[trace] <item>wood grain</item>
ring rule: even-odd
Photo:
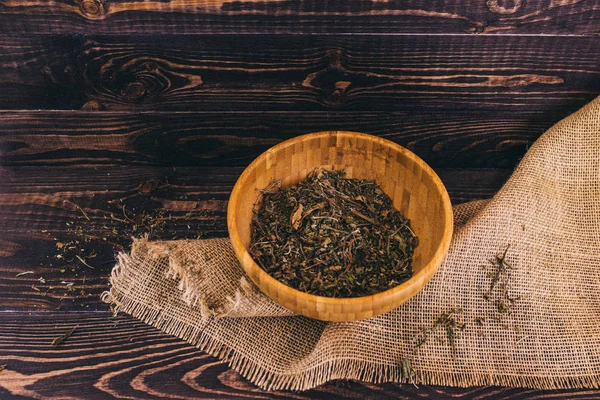
[[[123,221],[122,206],[131,218],[134,214],[162,215],[169,218],[163,230],[152,234],[154,239],[196,238],[199,232],[205,237],[227,237],[225,211],[230,192],[243,168],[211,168],[189,167],[165,168],[126,166],[75,167],[0,167],[0,223],[3,227],[0,240],[0,310],[106,310],[107,306],[99,301],[98,295],[105,290],[116,252],[126,249],[131,242],[131,235],[141,236],[132,230],[132,224],[111,219],[111,214]],[[491,197],[510,175],[510,170],[484,169],[438,169],[437,172],[448,190],[454,204]],[[94,268],[87,268],[78,259],[68,262],[56,258],[61,254],[56,243],[65,244],[79,239],[83,256],[98,254],[86,262]],[[145,194],[139,191],[149,183],[156,188]],[[158,182],[170,184],[159,190]],[[84,217],[77,205],[84,210],[89,220]],[[15,276],[28,270],[34,273]]]
[[[234,36],[230,35],[108,36],[4,36],[0,37],[0,82],[5,93],[0,98],[0,109],[169,110],[173,111],[246,110],[327,111],[331,110],[374,111],[440,110],[537,111],[563,113],[576,109],[595,97],[600,90],[600,37],[515,36],[361,35],[256,35]]]
[[[600,396],[599,390],[557,390],[541,391],[525,389],[491,387],[487,388],[448,388],[431,386],[419,387],[389,383],[376,385],[349,381],[335,381],[305,392],[267,392],[260,390],[222,363],[175,338],[162,334],[158,330],[126,316],[112,318],[108,312],[80,313],[0,313],[0,364],[6,364],[6,369],[0,373],[0,395],[3,399],[22,398],[56,399],[60,398],[87,399],[125,398],[134,399],[184,399],[188,398],[251,399],[329,399],[368,398],[387,399],[396,398],[473,399],[528,399],[535,398],[588,399]],[[51,347],[52,340],[74,326],[78,327],[61,347]]]
[[[161,166],[209,166],[214,167],[245,166],[267,149],[283,140],[302,134],[331,129],[360,131],[380,136],[396,142],[416,153],[433,167],[471,168],[510,168],[516,165],[530,144],[548,128],[561,119],[572,105],[559,112],[552,112],[460,111],[360,112],[187,112],[174,113],[164,112],[143,113],[63,111],[0,111],[0,164],[5,166],[34,165],[54,166],[107,164]]]
[[[600,7],[597,1],[559,0],[539,2],[497,0],[481,1],[334,1],[78,0],[36,1],[0,0],[0,110],[13,110],[0,113],[0,353],[0,398],[339,398],[598,398],[599,391],[540,391],[496,387],[468,389],[336,382],[302,393],[262,392],[223,364],[176,339],[128,317],[112,318],[97,296],[105,289],[116,252],[127,247],[133,234],[130,219],[141,213],[164,219],[165,229],[152,233],[155,238],[226,236],[225,209],[231,188],[245,165],[271,145],[298,134],[326,129],[360,130],[392,139],[422,155],[440,173],[454,203],[491,197],[510,174],[510,170],[485,170],[472,167],[513,167],[530,143],[555,122],[595,97],[600,88]],[[79,241],[89,268],[78,261],[61,262],[59,245]],[[77,324],[75,333],[60,349],[50,346],[51,340]]]
[[[519,0],[508,1],[498,0],[471,2],[466,0],[425,2],[416,0],[400,1],[357,0],[353,1],[335,0],[324,2],[318,0],[278,1],[267,2],[254,0],[237,1],[233,0],[209,1],[204,0],[170,1],[114,0],[40,1],[2,0],[0,4],[0,21],[7,31],[19,33],[87,33],[91,32],[131,34],[176,33],[457,33],[523,33],[595,35],[599,32],[599,7],[597,1],[569,0],[557,0],[538,2]]]

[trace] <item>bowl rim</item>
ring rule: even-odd
[[[244,170],[236,182],[229,197],[227,212],[227,223],[230,240],[235,244],[233,248],[240,263],[246,274],[250,275],[246,269],[251,267],[244,264],[244,260],[250,260],[252,268],[258,272],[259,280],[263,282],[267,281],[279,291],[287,291],[306,302],[328,305],[357,305],[369,301],[374,303],[388,299],[392,296],[409,288],[422,280],[426,283],[410,297],[414,297],[430,280],[442,264],[449,249],[453,230],[453,212],[450,198],[444,184],[432,168],[413,152],[396,143],[381,137],[359,132],[340,130],[331,130],[304,134],[288,139],[269,148],[251,162]],[[236,204],[232,200],[237,198],[243,184],[261,161],[271,153],[277,152],[304,140],[332,136],[348,136],[354,138],[359,137],[394,148],[405,155],[427,172],[440,190],[445,217],[445,231],[438,247],[428,263],[421,270],[414,274],[407,280],[398,285],[384,291],[369,295],[354,297],[326,297],[307,293],[291,287],[274,278],[261,268],[252,257],[242,242],[233,217],[237,213],[234,211]],[[254,283],[264,292],[259,284]],[[238,255],[238,250],[243,253]],[[433,263],[438,265],[432,267]]]

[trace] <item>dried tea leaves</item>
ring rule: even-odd
[[[287,285],[307,293],[329,297],[356,297],[374,294],[396,286],[412,276],[412,255],[418,241],[407,220],[394,208],[391,200],[374,181],[345,178],[345,172],[319,169],[313,172],[303,181],[292,187],[282,188],[276,181],[262,191],[263,195],[252,221],[252,232],[250,252],[255,261],[270,275]]]
[[[418,335],[416,339],[416,348],[423,346],[428,340],[432,333],[439,329],[445,331],[447,339],[452,351],[453,357],[456,357],[456,338],[458,333],[463,331],[466,327],[466,324],[463,319],[463,309],[453,308],[441,314],[434,323],[432,327],[428,329],[423,329]]]

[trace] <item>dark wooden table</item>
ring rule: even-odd
[[[487,398],[600,398],[600,390],[543,391],[494,387],[466,389],[336,381],[302,393],[261,391],[214,358],[125,315],[114,318],[100,299],[117,252],[127,249],[133,235],[150,234],[152,238],[188,238],[226,236],[225,211],[230,190],[244,166],[265,149],[285,139],[307,132],[334,129],[363,131],[391,139],[415,151],[439,173],[455,204],[490,197],[502,186],[528,147],[544,130],[600,93],[600,5],[595,1],[558,1],[530,2],[511,0],[425,2],[421,1],[213,1],[69,0],[28,2],[0,0],[0,366],[0,398],[329,398],[444,397]],[[61,347],[51,346],[53,340],[74,326],[78,327]],[[153,229],[134,228],[142,218]]]

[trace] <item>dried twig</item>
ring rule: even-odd
[[[88,264],[83,258],[78,255],[76,255],[76,257],[82,264],[91,269],[94,269],[94,267]]]
[[[70,201],[78,208],[85,218],[89,221],[91,221],[91,220],[83,208],[76,203],[72,200]]]
[[[56,347],[61,345],[65,343],[65,342],[73,333],[78,326],[75,326],[56,338],[52,341],[51,345]]]
[[[462,309],[453,308],[440,315],[431,328],[424,330],[418,335],[415,347],[418,348],[425,344],[429,338],[429,337],[437,328],[445,329],[447,338],[452,350],[453,356],[456,356],[456,334],[466,328],[466,322],[459,320],[458,315],[463,313]]]
[[[516,302],[521,297],[510,297],[508,293],[508,284],[511,274],[510,272],[513,268],[506,260],[507,255],[510,245],[508,244],[502,255],[496,255],[494,259],[490,260],[490,262],[495,269],[491,274],[492,279],[488,293],[484,295],[484,299],[489,300],[495,289],[499,287],[503,289],[498,298],[493,301],[496,306],[499,313],[504,314],[508,314]]]
[[[401,380],[406,382],[411,383],[418,389],[418,386],[415,384],[414,379],[415,374],[414,369],[413,369],[411,360],[407,358],[403,358],[400,360],[401,376]]]

